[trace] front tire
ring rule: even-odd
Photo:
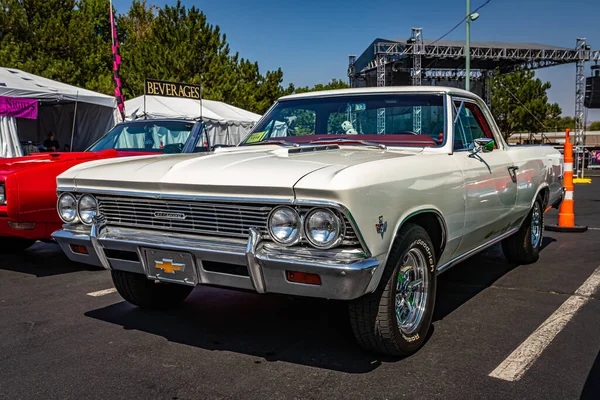
[[[509,261],[519,264],[530,264],[536,262],[539,258],[539,253],[541,249],[543,239],[544,219],[543,206],[540,198],[538,197],[518,232],[502,241],[502,247],[504,255]]]
[[[362,347],[368,350],[393,356],[407,356],[418,350],[424,343],[431,324],[436,294],[436,262],[433,244],[428,234],[421,226],[409,223],[402,228],[396,237],[378,288],[373,292],[351,302],[349,306],[350,319],[353,331],[358,342]]]
[[[163,309],[175,307],[185,300],[195,287],[191,286],[158,282],[147,279],[145,275],[122,271],[112,270],[111,272],[114,285],[120,295],[128,302],[141,308],[148,309]]]

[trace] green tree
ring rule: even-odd
[[[283,87],[283,73],[281,69],[261,72],[257,63],[240,57],[237,53],[232,55],[226,37],[218,27],[209,23],[205,14],[196,7],[186,8],[179,2],[161,8],[147,4],[146,0],[134,0],[127,13],[116,16],[122,61],[121,76],[125,99],[141,95],[145,78],[151,78],[202,84],[204,98],[222,101],[259,113],[265,112],[277,98],[294,90],[293,85]],[[17,68],[52,79],[108,94],[113,94],[111,38],[109,14],[109,0],[0,0],[0,66]]]
[[[547,91],[551,86],[549,82],[542,82],[539,78],[535,78],[533,71],[521,71],[511,74],[501,75],[493,79],[491,104],[492,112],[504,137],[507,138],[515,132],[542,132],[549,129],[546,125],[546,121],[556,121],[561,112],[560,108],[557,103],[551,104],[548,100]]]
[[[338,89],[343,89],[351,87],[347,83],[342,80],[333,78],[329,83],[324,85],[322,84],[317,84],[311,87],[308,86],[295,88],[294,93],[301,93],[315,91],[331,90]]]
[[[145,78],[197,83],[203,85],[203,98],[221,101],[255,112],[264,113],[278,97],[291,92],[293,86],[282,88],[283,72],[279,69],[261,74],[258,63],[241,58],[237,53],[232,55],[225,34],[221,33],[219,26],[214,26],[208,23],[206,15],[194,6],[188,9],[179,1],[173,6],[166,5],[161,9],[154,6],[148,6],[145,0],[134,0],[128,12],[118,17],[118,28],[123,35],[122,48],[122,77],[125,97],[134,97],[143,94],[143,83]]]
[[[112,71],[111,67],[109,8],[109,0],[1,0],[2,10],[0,14],[0,65],[20,69],[55,80],[107,93],[111,88]]]
[[[594,121],[596,122],[592,122],[587,129],[589,131],[600,131],[600,121]]]

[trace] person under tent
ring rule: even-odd
[[[48,139],[46,139],[43,143],[44,147],[49,151],[60,151],[60,147],[59,142],[55,139],[55,135],[51,130],[48,135]]]

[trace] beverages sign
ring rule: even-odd
[[[162,81],[151,79],[145,79],[144,92],[145,95],[153,95],[171,97],[189,98],[190,99],[201,100],[201,85],[175,82]]]

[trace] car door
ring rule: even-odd
[[[454,141],[453,154],[463,172],[465,191],[465,221],[462,239],[455,254],[460,255],[496,238],[510,230],[514,223],[512,214],[516,204],[518,188],[516,182],[512,161],[508,153],[505,143],[491,127],[480,105],[474,100],[466,98],[453,98]],[[488,138],[494,140],[494,148],[490,151],[474,148],[476,139]]]

